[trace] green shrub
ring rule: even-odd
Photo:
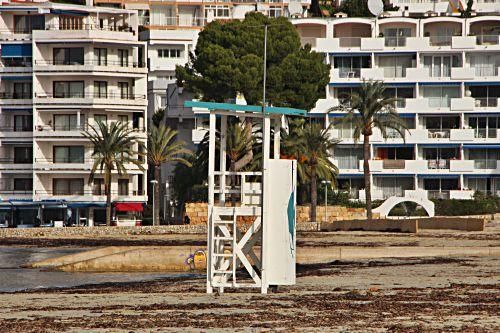
[[[460,216],[471,215],[492,214],[500,212],[500,197],[485,196],[480,194],[476,194],[474,200],[458,200],[454,199],[440,200],[432,200],[435,204],[435,214],[438,216]]]

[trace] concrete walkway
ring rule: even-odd
[[[206,267],[206,258],[205,249],[191,246],[128,247],[117,247],[113,246],[45,260],[31,264],[29,267],[39,267],[71,272],[111,272],[115,271],[128,272],[136,271],[163,272],[178,272],[203,271]],[[306,247],[297,248],[297,263],[306,264],[326,263],[336,260],[372,259],[383,258],[408,258],[446,256],[500,256],[500,247],[496,246],[492,247],[483,246],[473,247],[430,247],[408,246],[375,247],[343,246]]]

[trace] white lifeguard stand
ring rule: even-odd
[[[262,106],[243,105],[193,101],[186,101],[185,106],[208,113],[210,122],[209,133],[208,200],[208,221],[207,292],[211,294],[216,287],[220,293],[226,288],[260,288],[262,293],[267,293],[269,286],[288,285],[295,284],[296,244],[296,160],[280,159],[280,133],[283,115],[306,116],[306,111],[297,109],[277,107],[266,107],[264,112]],[[262,120],[262,170],[257,172],[229,172],[226,163],[226,140],[228,117],[250,117]],[[219,142],[219,167],[216,171],[216,160],[217,121],[220,117]],[[237,224],[242,219],[253,220],[252,224],[244,231]],[[273,152],[271,158],[271,122],[274,127]],[[231,201],[231,196],[238,196],[237,202]]]

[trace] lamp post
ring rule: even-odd
[[[324,217],[325,223],[328,222],[327,204],[327,191],[328,185],[332,184],[331,183],[330,181],[324,180],[321,183],[325,185],[325,219]]]
[[[155,224],[155,220],[156,216],[155,211],[155,194],[156,186],[158,183],[158,181],[156,180],[151,180],[150,183],[153,184],[153,227]]]
[[[165,184],[165,188],[164,205],[164,221],[167,221],[167,224],[169,224],[169,216],[168,212],[170,211],[169,198],[169,183],[168,180]],[[167,207],[168,205],[168,209],[167,211]]]

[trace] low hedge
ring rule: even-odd
[[[494,197],[476,196],[474,200],[460,200],[454,199],[436,200],[432,200],[435,204],[435,215],[440,216],[464,216],[471,215],[494,214],[500,212],[500,197]]]

